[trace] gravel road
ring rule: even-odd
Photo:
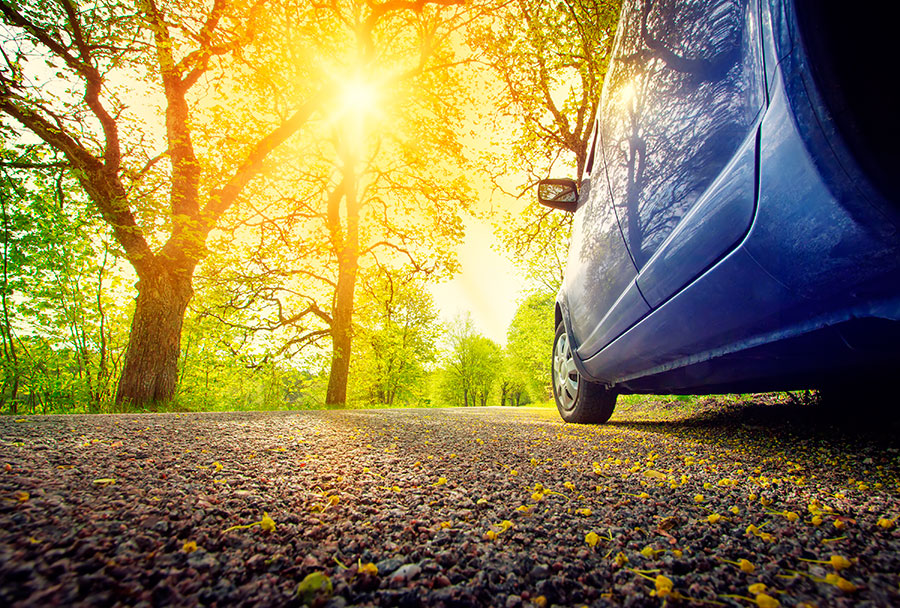
[[[25,417],[0,420],[0,606],[208,605],[543,606],[703,604],[733,606],[900,606],[900,455],[895,422],[849,431],[822,422],[823,415],[808,407],[743,403],[686,414],[625,410],[603,427],[564,425],[552,410],[500,408]]]

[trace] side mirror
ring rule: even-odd
[[[538,182],[538,201],[543,205],[569,212],[574,212],[576,208],[578,200],[578,188],[576,182],[571,179],[545,179]]]

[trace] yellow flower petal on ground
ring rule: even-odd
[[[315,600],[318,595],[330,596],[333,590],[333,586],[332,582],[328,576],[321,572],[313,572],[305,577],[298,585],[295,593],[304,604],[310,604]]]
[[[377,566],[373,563],[369,562],[370,563],[363,564],[358,567],[358,572],[363,575],[374,576],[378,576],[378,570]]]
[[[655,555],[656,551],[649,545],[645,547],[640,551],[640,554],[646,558],[653,558]]]
[[[763,583],[756,583],[749,586],[748,589],[750,593],[755,595],[764,593],[768,587]]]
[[[711,524],[717,524],[722,518],[722,516],[718,513],[712,513],[707,517],[707,521]]]
[[[535,492],[531,495],[531,499],[536,502],[538,502],[542,500],[544,496],[545,495],[541,492]]]
[[[756,595],[755,600],[754,600],[758,607],[759,608],[778,608],[780,604],[778,600],[764,593],[760,593]]]
[[[666,475],[658,471],[652,469],[648,469],[643,472],[644,476],[652,478],[652,479],[664,481],[666,479]]]
[[[518,471],[514,469],[511,469],[510,471],[510,475],[512,476],[516,476],[518,475]]]
[[[223,469],[224,468],[218,461],[212,463],[214,464],[212,465],[216,471],[219,471]]]
[[[694,501],[698,503],[700,503],[704,502],[705,498],[703,494],[698,494],[694,496]]]
[[[100,487],[108,486],[114,484],[116,480],[113,478],[100,478],[93,481],[93,485]]]
[[[587,508],[583,508],[576,510],[576,513],[583,516],[590,516],[592,513],[591,509]]]
[[[439,524],[441,529],[447,529],[452,527],[452,522],[448,521],[444,521]]]
[[[849,593],[855,592],[857,590],[857,586],[848,580],[838,576],[838,579],[834,586],[836,586],[843,591]]]
[[[276,526],[274,521],[267,512],[264,512],[261,520],[260,525],[263,530],[267,532],[271,532],[275,530]]]
[[[657,596],[665,598],[671,594],[673,589],[674,585],[672,580],[662,575],[657,575],[655,582],[655,587]]]
[[[595,532],[591,531],[591,532],[587,533],[585,537],[585,541],[592,549],[599,543],[600,537]]]
[[[840,571],[848,568],[853,565],[850,560],[845,557],[841,555],[832,555],[828,561],[835,570]]]
[[[16,500],[20,502],[25,502],[29,500],[30,496],[29,492],[25,491],[17,491],[14,495]]]
[[[736,506],[734,506],[729,509],[732,514],[737,515],[740,513],[740,509]]]
[[[745,559],[739,559],[738,564],[739,568],[744,572],[749,574],[755,572],[755,567],[749,560]]]
[[[822,524],[823,523],[823,519],[820,515],[815,515],[812,519],[811,521],[812,525],[818,526]]]
[[[485,538],[492,541],[496,539],[497,537],[497,533],[492,530],[488,530],[485,534]]]
[[[844,529],[846,525],[844,521],[839,519],[835,520],[833,524],[835,528],[836,529],[840,530]]]
[[[796,512],[790,511],[786,511],[782,513],[788,521],[793,522],[795,522],[799,520],[799,516]]]
[[[186,541],[182,547],[182,551],[186,553],[191,553],[197,550],[199,545],[194,541]]]
[[[575,489],[575,485],[571,482],[567,481],[563,484],[566,489],[572,491],[576,490]]]
[[[889,529],[894,526],[895,520],[886,518],[880,518],[876,524],[883,529]]]
[[[440,486],[443,485],[447,483],[447,479],[444,477],[439,477],[437,481],[432,485],[436,486]]]
[[[627,556],[623,552],[618,552],[614,559],[615,566],[621,567],[629,561]]]
[[[484,505],[488,503],[487,499],[483,498],[479,498],[476,502],[476,505]]]

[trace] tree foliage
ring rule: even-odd
[[[427,398],[426,380],[428,368],[435,360],[436,341],[438,334],[437,313],[430,295],[424,288],[424,281],[395,272],[375,272],[364,278],[355,339],[352,385],[358,403],[385,405],[415,405],[423,403]]]
[[[543,401],[551,397],[550,373],[551,349],[555,331],[553,324],[554,318],[554,294],[546,292],[535,292],[525,297],[519,306],[507,330],[507,375],[509,379],[511,396],[514,396],[517,388],[525,392],[531,401]]]
[[[444,398],[451,404],[465,406],[486,405],[502,370],[502,350],[497,344],[477,332],[469,316],[457,318],[447,330],[448,350],[443,361],[444,373],[442,388]]]
[[[6,149],[2,152],[3,166],[0,170],[0,243],[2,321],[0,339],[3,349],[3,389],[0,395],[0,409],[7,399],[12,412],[20,401],[49,412],[57,401],[69,402],[87,411],[100,411],[112,394],[126,339],[123,323],[128,314],[115,305],[126,275],[119,264],[120,257],[98,217],[80,199],[80,191],[67,174],[51,162],[43,173],[29,174],[19,167],[41,162],[41,156],[34,151]]]
[[[506,213],[497,222],[497,230],[512,258],[522,266],[531,279],[550,291],[556,291],[561,282],[571,221],[570,214],[554,212],[537,204],[532,189],[537,180],[548,177],[551,170],[566,171],[571,177],[580,178],[587,163],[599,105],[602,86],[611,53],[621,5],[621,0],[563,0],[557,3],[538,0],[516,0],[504,4],[478,27],[472,29],[470,41],[496,84],[492,107],[503,116],[510,136],[485,161],[496,187],[517,197],[529,197],[521,213]],[[519,173],[524,169],[527,182],[510,185],[503,177]]]

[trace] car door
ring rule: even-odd
[[[596,151],[599,145],[595,142],[585,178],[580,184],[578,202],[574,215],[563,289],[566,299],[568,323],[579,358],[587,359],[650,310],[637,291],[635,280],[637,271],[625,246],[610,196],[604,167]]]
[[[756,187],[757,127],[765,103],[764,78],[756,0],[625,0],[614,54],[603,92],[601,139],[611,197],[627,249],[639,274],[635,282],[648,305],[655,308],[692,281],[737,244],[746,233],[754,216]]]

